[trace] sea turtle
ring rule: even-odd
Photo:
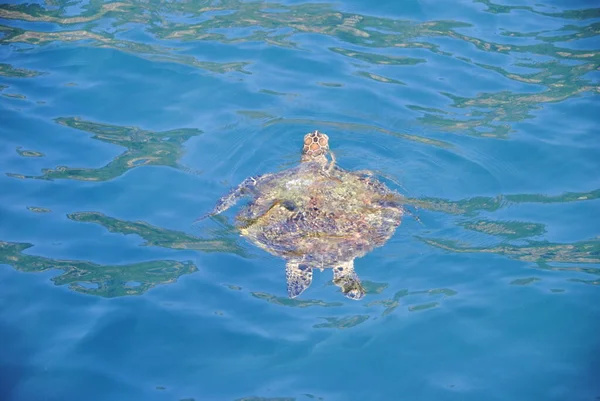
[[[241,210],[237,217],[237,225],[242,235],[263,249],[286,260],[286,272],[288,296],[294,299],[311,285],[313,268],[332,268],[334,282],[349,299],[360,300],[365,292],[354,270],[354,259],[363,256],[372,249],[382,245],[392,236],[404,213],[401,195],[389,189],[368,172],[351,172],[342,169],[335,164],[335,158],[329,148],[329,139],[327,135],[318,131],[305,134],[301,162],[298,166],[276,173],[250,177],[220,199],[214,209],[204,217],[218,214],[228,209],[244,196],[252,196],[252,201]]]

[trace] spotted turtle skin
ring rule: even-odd
[[[302,151],[302,160],[307,161],[326,154],[329,152],[329,137],[325,134],[315,130],[314,132],[306,134],[304,138],[304,143]]]

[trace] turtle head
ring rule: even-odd
[[[325,155],[329,152],[329,145],[328,143],[329,139],[327,135],[316,130],[313,132],[309,133],[304,136],[304,143],[302,151],[302,161],[322,161],[323,159],[327,160]]]

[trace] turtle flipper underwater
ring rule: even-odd
[[[236,204],[241,199],[252,194],[258,182],[266,177],[266,175],[260,175],[247,178],[225,195],[221,197],[212,210],[194,221],[198,222],[215,215],[220,214]]]
[[[369,174],[349,172],[337,166],[335,158],[329,147],[329,137],[317,130],[304,136],[301,160],[298,166],[278,172],[246,179],[237,187],[221,198],[213,210],[204,217],[220,214],[246,195],[252,199],[238,214],[236,225],[242,235],[262,249],[286,260],[286,275],[288,294],[290,298],[298,297],[311,285],[314,269],[333,268],[333,281],[347,298],[359,300],[364,297],[365,291],[354,269],[354,260],[360,257],[389,240],[401,222],[404,211],[402,204],[403,197]]]
[[[365,295],[365,291],[357,275],[354,270],[354,261],[350,260],[339,264],[333,268],[333,280],[334,284],[341,288],[343,294],[348,298],[355,300],[361,300]]]
[[[307,266],[303,265],[299,262],[294,260],[289,260],[286,265],[286,273],[287,289],[289,298],[294,298],[298,296],[308,288],[312,282],[313,269]]]

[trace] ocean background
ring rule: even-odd
[[[232,400],[257,401],[451,400],[464,401],[592,401],[600,399],[600,7],[592,0],[431,0],[257,1],[49,0],[0,4],[0,399],[4,401],[183,401]],[[236,209],[193,225],[223,194],[249,176],[282,170],[298,164],[303,134],[317,129],[327,133],[339,166],[349,170],[370,170],[406,197],[407,207],[421,222],[408,214],[390,241],[354,263],[368,293],[362,301],[347,300],[331,282],[331,269],[316,273],[311,287],[297,299],[287,299],[284,261],[251,245],[233,228]]]

